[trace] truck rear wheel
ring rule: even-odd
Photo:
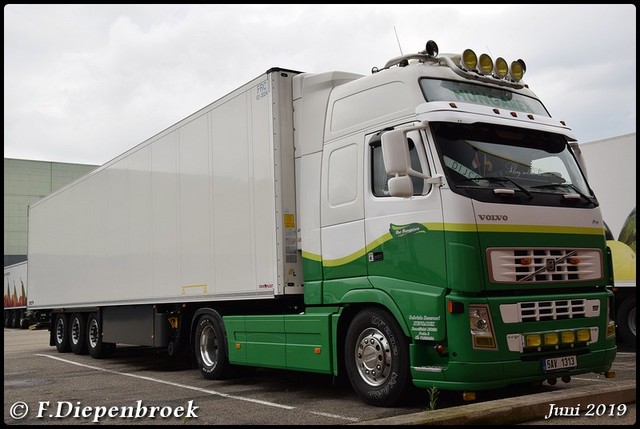
[[[205,378],[213,380],[229,378],[233,374],[233,369],[228,360],[226,335],[221,317],[213,314],[203,314],[197,322],[197,327],[195,333],[194,349],[198,367]]]
[[[115,344],[111,343],[104,343],[102,339],[102,325],[99,317],[97,313],[91,313],[88,318],[86,329],[86,342],[89,354],[96,359],[107,357],[115,348]]]
[[[345,362],[346,370],[352,386],[358,395],[368,404],[378,406],[392,406],[403,398],[411,386],[408,356],[408,343],[400,327],[393,317],[385,310],[374,308],[369,308],[358,313],[351,323],[347,331],[345,343]]]
[[[86,354],[88,350],[87,349],[87,336],[85,332],[87,326],[86,321],[86,317],[82,314],[78,313],[74,313],[71,317],[69,335],[70,333],[70,346],[73,353],[78,354]]]
[[[70,351],[70,345],[68,327],[68,318],[66,314],[58,314],[55,316],[54,333],[54,337],[55,345],[59,353],[65,353]]]
[[[618,329],[625,343],[634,348],[636,347],[636,298],[629,296],[620,305],[617,310],[617,318],[616,322],[618,326]]]

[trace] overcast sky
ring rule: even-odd
[[[374,66],[382,68],[387,60],[400,54],[419,52],[430,38],[436,41],[441,52],[461,52],[466,48],[511,60],[522,58],[528,66],[525,80],[555,118],[566,120],[582,143],[636,132],[636,10],[634,5],[335,5],[310,4],[306,5],[7,5],[4,9],[4,157],[101,165],[275,66],[314,73],[336,70],[368,74]]]

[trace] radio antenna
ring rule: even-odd
[[[394,30],[397,41],[400,51],[401,57],[403,54],[402,49],[400,43],[396,29],[395,25],[394,27]]]

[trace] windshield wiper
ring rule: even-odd
[[[479,177],[467,178],[460,181],[470,181],[487,180],[488,182],[497,183],[507,182],[507,181],[511,183],[524,193],[531,199],[534,196],[528,190],[513,180],[507,177],[503,176],[477,176]],[[457,183],[456,186],[460,186]]]
[[[550,184],[540,185],[531,186],[531,188],[541,189],[545,189],[569,188],[573,190],[578,196],[583,198],[591,204],[595,206],[596,202],[590,197],[582,192],[578,187],[573,184],[569,183],[554,183]],[[570,199],[572,194],[563,194],[564,198]]]

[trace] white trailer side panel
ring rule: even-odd
[[[294,73],[271,71],[197,112],[63,189],[31,206],[29,216],[30,301],[32,309],[255,298],[302,292],[301,262],[296,247],[291,79]]]
[[[618,238],[627,217],[636,206],[636,133],[623,135],[595,141],[583,143],[579,146],[586,164],[588,180],[600,203],[603,216],[615,239]]]

